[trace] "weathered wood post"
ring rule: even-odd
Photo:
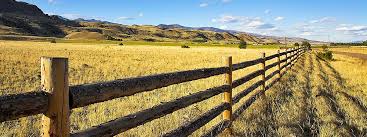
[[[231,105],[231,107],[223,112],[223,120],[232,121],[232,73],[233,68],[232,63],[232,57],[230,56],[228,57],[227,57],[225,61],[226,61],[226,65],[229,69],[230,70],[226,73],[225,78],[226,76],[226,84],[227,84],[231,87],[229,91],[224,92],[224,98],[223,102],[228,103]]]
[[[286,52],[285,57],[285,65],[289,64],[288,63],[288,48],[284,51]],[[286,72],[287,68],[287,67],[285,66],[284,68]]]
[[[261,68],[263,71],[261,75],[262,84],[261,87],[262,93],[263,91],[265,95],[266,82],[266,78],[265,80],[266,76],[265,78],[266,72],[266,56],[265,52],[263,53],[262,54],[262,59]]]
[[[277,58],[278,66],[277,64],[278,68],[278,78],[280,81],[281,75],[281,64],[280,60],[281,62],[280,50],[278,50],[277,53],[278,54]]]
[[[49,100],[48,110],[42,117],[42,137],[69,137],[70,132],[69,119],[70,110],[69,105],[69,99],[68,76],[68,58],[59,58],[41,57],[41,82],[42,90],[46,92],[50,93]]]
[[[293,54],[294,56],[294,49],[296,48],[291,48],[290,57],[290,64],[289,69],[291,69],[293,65],[293,61],[292,61],[294,57]]]

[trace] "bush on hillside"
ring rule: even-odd
[[[242,40],[241,40],[239,44],[239,48],[242,49],[246,49],[247,48],[247,44],[246,41]]]
[[[324,50],[322,51],[327,51],[328,50],[328,46],[327,45],[323,45],[320,47]]]
[[[341,43],[330,43],[330,46],[348,46],[346,47],[353,46],[367,46],[367,41],[363,41],[365,42],[355,42]]]
[[[111,36],[107,35],[109,36],[106,36],[107,41],[108,40],[115,41],[122,41],[122,39],[115,38]]]
[[[53,39],[49,42],[52,43],[56,43],[56,41],[57,40]]]
[[[155,42],[156,40],[152,38],[145,38],[142,40],[149,42]]]
[[[181,48],[191,48],[187,45],[182,45]]]
[[[300,46],[299,43],[294,43],[295,48],[296,47]]]
[[[318,51],[317,56],[325,60],[333,60],[333,55],[332,51],[328,51],[327,49],[327,51],[319,52]]]
[[[123,43],[119,43],[119,46],[123,46],[124,44]]]
[[[306,47],[307,49],[311,49],[311,44],[309,42],[305,41],[303,41],[301,45],[302,47]]]
[[[330,43],[330,46],[337,46],[337,44],[335,43]]]
[[[207,41],[207,40],[203,38],[196,38],[192,40],[193,42],[202,43],[208,42]]]

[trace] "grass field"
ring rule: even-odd
[[[367,125],[366,116],[367,92],[366,78],[362,76],[367,74],[367,70],[359,69],[365,66],[360,60],[338,55],[334,56],[337,60],[329,63],[316,58],[314,54],[309,53],[302,57],[292,71],[287,74],[280,83],[267,92],[267,100],[259,100],[252,106],[233,125],[233,136],[259,135],[302,136],[312,135],[329,136],[339,135],[341,136],[354,134],[351,129],[361,134],[366,133]],[[210,48],[197,46],[187,49],[183,49],[177,46],[148,46],[144,44],[140,46],[131,45],[119,46],[114,43],[89,44],[85,43],[60,43],[54,44],[47,42],[28,42],[0,41],[0,95],[20,93],[39,89],[40,83],[40,56],[69,57],[69,81],[71,85],[112,80],[123,78],[207,67],[216,67],[224,65],[224,57],[233,56],[234,63],[257,58],[264,52],[269,55],[276,53],[276,48],[249,49],[241,50],[237,48],[214,47]],[[211,78],[175,85],[145,93],[96,104],[73,110],[71,116],[71,131],[81,130],[131,113],[205,89],[224,84],[224,76],[217,76]],[[118,136],[158,136],[177,127],[187,121],[221,103],[222,95],[218,96],[183,109],[134,129],[128,131]],[[7,122],[0,123],[0,136],[39,136],[40,115]],[[218,116],[216,119],[194,133],[193,136],[199,136],[222,118]],[[244,70],[234,72],[234,80],[259,68],[255,66]],[[253,82],[249,81],[248,83],[234,90],[234,95]],[[239,106],[235,105],[234,110]]]
[[[59,39],[55,41],[58,43],[71,43],[86,44],[90,45],[91,44],[118,44],[123,43],[124,45],[135,46],[179,46],[186,45],[192,47],[219,47],[234,48],[238,48],[238,44],[228,44],[217,42],[200,43],[187,41],[189,42],[180,41],[176,42],[157,42],[137,41],[120,41],[100,40],[94,40],[76,39]],[[272,49],[276,48],[285,47],[285,46],[280,44],[262,45],[253,45],[249,44],[246,48],[253,49],[257,49],[261,48]]]
[[[335,55],[335,61],[327,62],[320,59],[313,53],[308,53],[302,57],[292,71],[273,88],[267,92],[267,98],[256,102],[245,112],[240,120],[235,121],[233,126],[234,136],[262,136],[266,135],[271,136],[325,136],[329,137],[334,136],[367,136],[367,88],[366,79],[367,70],[363,69],[367,65],[362,63],[363,61],[345,56]],[[262,102],[268,102],[267,107],[262,107]]]
[[[367,48],[359,48],[351,47],[349,48],[331,48],[331,51],[335,51],[346,52],[356,53],[367,54]]]
[[[129,77],[200,68],[209,67],[216,67],[224,65],[224,57],[229,56],[233,56],[234,62],[244,61],[260,57],[260,52],[263,51],[269,54],[277,53],[275,49],[253,49],[241,50],[237,48],[231,48],[215,47],[211,48],[203,47],[195,47],[188,49],[183,49],[179,47],[169,46],[119,46],[116,44],[101,44],[95,45],[68,43],[60,43],[54,44],[47,42],[12,42],[0,41],[1,72],[1,82],[0,93],[5,94],[22,93],[20,92],[36,90],[40,84],[40,56],[46,56],[69,57],[70,66],[70,75],[69,80],[72,85],[102,81],[112,80]],[[218,76],[210,78],[181,84],[126,98],[123,98],[74,110],[71,117],[72,130],[80,130],[150,107],[154,105],[202,90],[224,84],[224,76]],[[168,116],[145,125],[125,133],[122,135],[129,136],[136,136],[149,135],[156,136],[162,133],[179,126],[182,123],[204,112],[221,103],[221,95],[209,100],[176,112]],[[9,124],[2,125],[4,129],[2,135],[14,135],[18,136],[39,135],[38,129],[40,125],[34,122],[39,120],[39,116],[35,118],[31,117],[20,119],[20,124],[16,121]],[[250,69],[234,73],[235,79],[258,68],[248,68]],[[210,123],[207,128],[200,130],[196,135],[210,127]],[[16,125],[20,128],[11,128]]]

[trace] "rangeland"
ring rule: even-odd
[[[360,60],[340,55],[335,55],[335,61],[327,62],[317,57],[310,51],[301,58],[292,70],[287,73],[280,83],[267,92],[267,98],[258,100],[233,124],[233,136],[258,135],[277,135],[281,136],[288,135],[302,136],[313,135],[329,136],[340,135],[361,135],[366,134],[367,124],[366,106],[367,102],[367,88],[365,75],[367,71],[359,68],[366,66]],[[269,55],[276,53],[278,49],[248,49],[242,50],[235,48],[214,47],[210,48],[202,47],[195,47],[188,49],[172,46],[119,46],[115,44],[92,44],[33,42],[18,42],[0,41],[0,64],[1,68],[0,83],[0,90],[2,95],[20,93],[39,89],[40,81],[40,56],[69,57],[69,80],[72,85],[113,80],[123,78],[200,68],[224,66],[224,57],[233,56],[234,63],[259,58],[262,51]],[[184,83],[128,97],[96,104],[73,110],[71,116],[71,131],[81,130],[164,102],[202,90],[223,84],[225,79],[222,75],[206,79]],[[183,123],[221,103],[222,97],[219,95],[213,98],[196,104],[121,134],[119,136],[158,136],[163,133],[176,128]],[[40,122],[40,115],[2,123],[0,132],[0,136],[39,136]],[[253,67],[233,73],[235,80],[259,68]],[[199,136],[222,118],[218,117],[192,135]],[[246,84],[234,90],[234,95],[252,82]],[[221,134],[226,137],[229,134]]]
[[[251,49],[241,50],[237,48],[232,48],[214,47],[210,48],[204,47],[192,47],[188,49],[184,49],[178,46],[135,46],[112,44],[58,43],[40,42],[16,42],[0,41],[1,53],[1,94],[12,94],[36,90],[40,87],[40,56],[65,57],[69,57],[69,81],[71,85],[112,80],[123,78],[192,69],[223,66],[225,57],[232,56],[235,63],[261,57],[261,52],[265,52],[270,55],[276,53],[277,49]],[[223,76],[219,76],[206,79],[176,85],[126,98],[117,99],[110,101],[93,105],[83,108],[73,110],[71,117],[71,123],[72,131],[85,129],[134,112],[151,107],[162,102],[164,102],[202,90],[223,84],[225,80]],[[140,127],[127,132],[121,135],[134,136],[156,136],[163,132],[176,128],[184,122],[210,109],[222,102],[221,95],[206,101],[202,102]],[[23,118],[18,121],[6,122],[2,124],[2,135],[31,136],[39,136],[39,125],[40,116],[34,117]],[[242,71],[236,72],[233,77],[236,79],[248,73],[258,69],[258,67],[253,67]],[[193,135],[198,135],[216,122],[214,122]],[[20,126],[16,128],[11,128],[15,125]],[[16,122],[22,122],[18,125]]]

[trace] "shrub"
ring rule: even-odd
[[[296,47],[300,46],[299,43],[294,43],[295,48]]]
[[[108,40],[115,41],[122,41],[122,39],[115,38],[111,36],[107,35],[109,36],[106,36],[107,41]]]
[[[121,46],[125,45],[123,43],[119,43],[120,47]]]
[[[156,40],[152,38],[145,38],[142,40],[149,42],[155,42]]]
[[[330,46],[337,46],[337,44],[335,43],[330,43]]]
[[[106,39],[109,40],[114,40],[114,38],[113,37],[108,35],[107,37],[106,35]]]
[[[303,41],[301,45],[302,46],[308,48],[306,49],[311,49],[311,44],[307,41]]]
[[[181,48],[191,48],[187,45],[182,45]]]
[[[367,40],[363,42],[363,45],[367,46]]]
[[[193,42],[202,43],[208,42],[207,41],[207,40],[203,38],[196,38],[192,40]]]
[[[57,40],[53,39],[49,42],[52,43],[56,43],[56,41]]]
[[[247,44],[246,41],[242,40],[241,40],[239,44],[239,48],[242,49],[246,49],[247,48]]]
[[[323,45],[320,47],[324,50],[322,51],[327,51],[328,50],[328,46],[327,45]]]
[[[332,60],[333,58],[333,53],[330,51],[325,51],[323,52],[318,52],[317,55],[319,57],[326,60]]]

